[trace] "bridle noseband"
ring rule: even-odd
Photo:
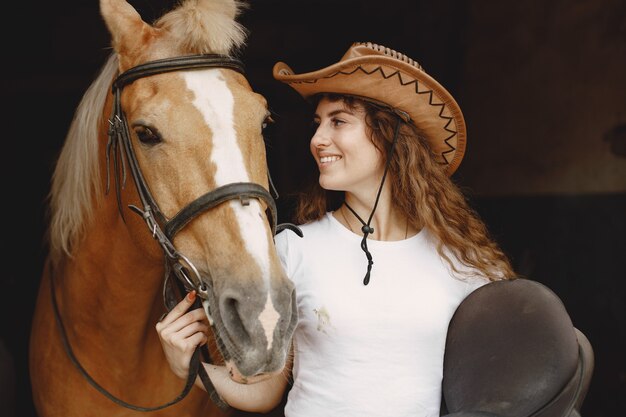
[[[162,59],[149,62],[136,66],[119,75],[112,84],[113,108],[110,120],[109,139],[106,149],[107,177],[107,194],[110,188],[110,159],[113,151],[113,166],[117,201],[120,214],[124,218],[120,193],[126,182],[126,161],[129,166],[142,206],[127,206],[143,218],[153,237],[163,249],[165,261],[165,276],[163,288],[164,303],[169,312],[177,302],[169,293],[171,287],[169,278],[172,273],[178,278],[179,291],[194,290],[203,301],[210,322],[213,326],[209,305],[209,289],[197,269],[189,259],[176,249],[173,243],[174,236],[192,220],[204,212],[230,200],[239,199],[242,205],[248,205],[251,198],[263,201],[267,207],[266,212],[273,235],[287,228],[302,236],[301,229],[290,223],[277,224],[277,211],[274,197],[260,184],[249,182],[237,182],[221,186],[200,196],[183,208],[170,219],[164,215],[153,197],[143,176],[132,146],[127,121],[121,107],[121,93],[123,88],[138,79],[152,75],[175,71],[214,68],[225,68],[244,74],[243,64],[235,58],[214,54],[203,54]],[[154,411],[168,407],[182,400],[192,388],[198,375],[201,379],[213,402],[221,408],[227,409],[228,405],[220,398],[200,361],[200,348],[196,349],[191,359],[189,375],[185,386],[180,395],[168,403],[153,407],[141,407],[126,402],[114,396],[96,382],[85,370],[76,358],[69,343],[57,304],[52,271],[51,282],[52,301],[56,319],[60,329],[64,347],[71,361],[92,386],[117,404],[138,411]],[[220,353],[227,360],[218,332],[213,330]],[[211,362],[208,350],[205,345],[201,352],[207,362]],[[276,192],[268,169],[268,181],[273,192],[278,197]]]

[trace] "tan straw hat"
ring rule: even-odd
[[[425,72],[418,63],[404,55],[386,47],[369,42],[353,44],[339,62],[319,70],[303,74],[295,74],[293,70],[283,62],[276,63],[273,69],[274,78],[289,85],[306,99],[318,93],[333,93],[350,95],[383,103],[396,110],[408,113],[411,120],[426,137],[439,162],[446,165],[446,173],[451,176],[462,160],[466,145],[466,127],[462,113],[456,101],[447,90]]]

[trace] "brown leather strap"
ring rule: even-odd
[[[115,403],[124,407],[138,411],[146,412],[159,410],[168,407],[181,401],[190,391],[194,384],[200,368],[204,371],[200,361],[200,350],[196,348],[190,361],[190,371],[184,387],[180,394],[172,400],[166,403],[152,407],[134,405],[127,402],[114,396],[90,376],[75,355],[69,341],[58,306],[56,295],[54,280],[54,272],[50,263],[48,261],[50,282],[51,297],[54,314],[64,348],[70,360],[87,382],[107,398]]]

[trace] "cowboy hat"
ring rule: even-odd
[[[283,62],[277,62],[272,70],[274,78],[289,85],[306,99],[318,93],[333,93],[350,95],[359,98],[385,104],[398,112],[408,114],[411,121],[426,138],[438,162],[444,164],[447,175],[452,175],[460,163],[464,154],[466,145],[466,127],[462,113],[456,101],[447,90],[425,72],[418,63],[404,55],[383,46],[368,42],[366,43],[354,43],[337,63],[316,71],[302,74],[295,74],[293,70]]]

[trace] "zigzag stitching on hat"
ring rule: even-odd
[[[449,163],[448,159],[446,155],[457,150],[449,142],[452,138],[457,135],[457,131],[450,129],[449,126],[453,121],[453,117],[444,116],[443,112],[445,108],[445,103],[433,103],[433,90],[428,90],[421,92],[419,91],[418,86],[417,80],[414,80],[408,83],[404,84],[401,79],[399,75],[398,75],[401,85],[408,85],[415,82],[415,88],[416,94],[429,94],[429,105],[434,106],[440,106],[440,110],[438,116],[443,119],[448,121],[443,128],[451,134],[444,141],[445,143],[450,149],[441,153],[446,162]],[[397,72],[391,75],[393,75],[400,72]]]
[[[447,146],[449,146],[450,150],[442,152],[442,157],[445,159],[447,163],[449,163],[448,159],[446,156],[450,153],[456,151],[456,148],[449,143],[449,141],[457,135],[457,132],[448,128],[453,119],[452,117],[447,117],[442,115],[442,113],[444,109],[444,105],[442,103],[442,107],[439,116],[444,119],[448,119],[448,121],[444,127],[444,130],[449,131],[447,132],[451,133],[444,141]]]
[[[448,127],[453,122],[453,117],[444,116],[443,112],[445,108],[445,103],[433,103],[433,90],[427,90],[420,92],[419,89],[419,85],[417,79],[404,83],[398,70],[388,76],[387,77],[380,66],[369,72],[365,70],[362,66],[358,66],[355,70],[346,75],[352,74],[358,70],[361,70],[364,74],[370,75],[377,71],[380,72],[381,76],[386,79],[396,76],[401,86],[407,86],[411,84],[415,84],[415,94],[429,94],[429,105],[434,106],[440,106],[439,117],[447,121],[443,129],[452,134],[443,140],[450,149],[447,151],[442,152],[442,156],[445,160],[447,164],[449,162],[446,155],[457,150],[457,149],[448,142],[458,133]],[[340,71],[326,78],[333,77],[342,72]]]
[[[352,71],[347,72],[345,71],[338,71],[323,78],[332,78],[338,75],[351,75],[360,70],[362,72],[367,75],[371,75],[376,72],[379,72],[384,79],[388,79],[396,75],[400,85],[407,86],[414,83],[415,85],[415,94],[429,94],[429,105],[434,106],[440,106],[441,108],[438,116],[443,119],[447,119],[447,122],[443,129],[452,134],[444,140],[445,143],[450,149],[441,153],[446,163],[450,163],[446,157],[446,155],[456,150],[457,149],[448,142],[458,133],[456,131],[449,129],[449,126],[453,120],[453,117],[443,116],[443,112],[445,108],[445,103],[433,103],[433,90],[419,91],[419,86],[416,79],[406,83],[402,82],[399,69],[388,76],[386,76],[381,66],[375,68],[371,71],[368,71],[359,65]],[[300,84],[305,83],[312,84],[316,83],[319,79],[312,80],[292,81],[292,83]]]

